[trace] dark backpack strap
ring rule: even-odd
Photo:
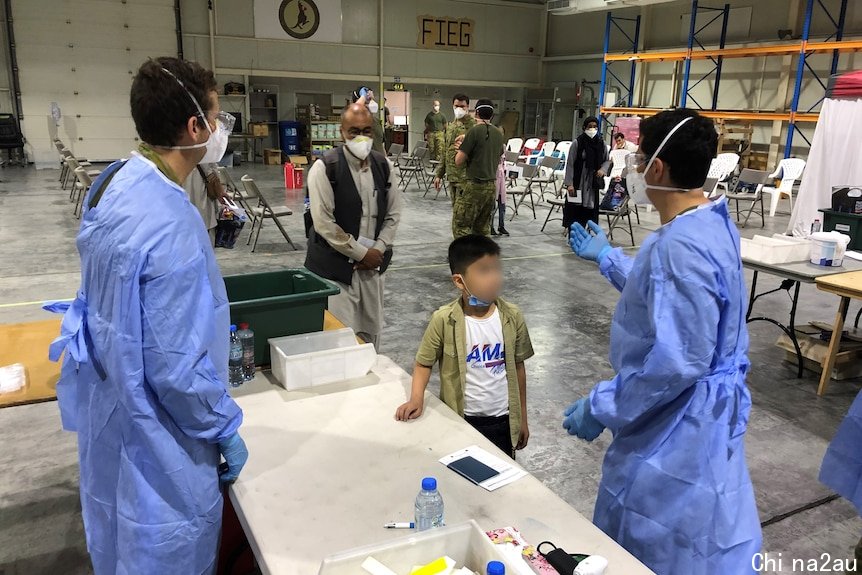
[[[101,199],[105,191],[115,175],[126,163],[125,161],[113,163],[104,173],[102,173],[94,184],[94,187],[97,183],[96,192],[92,195],[88,204],[88,209],[92,209],[96,207]]]

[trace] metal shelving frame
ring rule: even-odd
[[[742,120],[780,120],[788,123],[784,157],[791,155],[794,136],[798,133],[810,146],[810,141],[797,124],[816,122],[819,115],[816,109],[825,97],[827,84],[810,65],[808,59],[812,54],[832,52],[830,75],[837,73],[839,53],[862,50],[862,41],[843,41],[847,0],[838,0],[837,16],[824,4],[824,0],[807,0],[801,40],[792,43],[760,46],[725,48],[730,7],[727,3],[721,8],[702,6],[698,0],[692,0],[692,10],[687,49],[680,50],[638,52],[638,40],[640,33],[640,18],[619,18],[608,12],[604,44],[604,56],[599,97],[602,118],[612,114],[650,116],[662,110],[632,106],[637,64],[642,62],[681,61],[685,63],[679,100],[670,104],[685,107],[692,101],[705,117]],[[717,109],[723,61],[727,58],[762,57],[798,54],[793,94],[788,111],[722,110]],[[824,96],[806,111],[799,112],[799,100],[806,69],[824,89]],[[813,13],[819,6],[835,29],[824,41],[810,42],[809,37]],[[602,107],[610,78],[615,79],[627,94],[627,106]],[[691,90],[710,76],[714,77],[711,106],[706,109],[691,96]],[[706,48],[697,36],[720,18],[722,26],[718,48]],[[691,83],[691,61],[710,59],[714,67]],[[632,48],[620,53],[610,53],[609,48],[614,39],[615,30],[623,35],[626,47],[630,41]],[[627,62],[632,67],[627,81],[611,70],[611,65],[617,62]],[[698,15],[706,15],[707,21],[699,26]]]

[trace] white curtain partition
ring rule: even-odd
[[[807,162],[787,232],[798,237],[807,236],[814,219],[823,219],[818,210],[831,207],[832,186],[862,186],[862,138],[862,98],[852,99],[826,99],[823,104],[815,131]]]

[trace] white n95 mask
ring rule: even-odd
[[[588,137],[593,138],[598,134],[598,130],[594,128],[593,129],[589,129],[585,130],[585,133]]]
[[[453,111],[455,119],[458,120],[466,116],[467,115],[467,111],[462,108],[454,107],[453,106]]]
[[[365,160],[370,153],[373,146],[373,139],[366,136],[359,135],[350,140],[347,140],[345,143],[350,153],[360,160]]]
[[[668,133],[659,145],[655,152],[650,158],[644,170],[640,173],[637,169],[642,163],[643,156],[638,154],[630,154],[626,156],[626,166],[627,170],[626,181],[628,194],[633,202],[638,205],[652,205],[647,193],[647,189],[670,191],[689,191],[690,189],[685,188],[651,185],[647,183],[645,176],[655,159],[674,133],[687,122],[693,118],[688,116],[682,120],[673,128]]]
[[[229,132],[223,128],[221,122],[217,122],[216,132],[212,132],[206,143],[206,153],[199,163],[200,164],[216,163],[220,161],[224,155],[228,145]]]
[[[372,100],[368,105],[368,109],[369,111],[372,115],[376,115],[379,111],[379,105],[376,101]]]

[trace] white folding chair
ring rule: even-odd
[[[243,185],[248,195],[252,198],[258,199],[258,206],[253,208],[251,212],[253,217],[251,232],[247,241],[247,245],[251,244],[252,235],[254,235],[254,244],[252,250],[252,254],[255,251],[263,225],[264,219],[270,219],[274,222],[285,239],[294,250],[298,249],[294,244],[279,219],[281,217],[291,216],[293,212],[285,206],[278,206],[274,207],[270,206],[266,199],[261,193],[254,180],[246,174],[241,179]],[[257,231],[256,235],[254,234],[255,226],[257,226]]]
[[[793,208],[793,187],[796,181],[800,179],[805,168],[806,164],[805,160],[797,158],[787,158],[781,160],[776,170],[768,176],[770,180],[781,178],[781,182],[777,188],[772,186],[764,186],[762,192],[770,196],[770,206],[769,213],[770,217],[774,217],[777,210],[778,204],[785,194],[789,200],[791,213]]]

